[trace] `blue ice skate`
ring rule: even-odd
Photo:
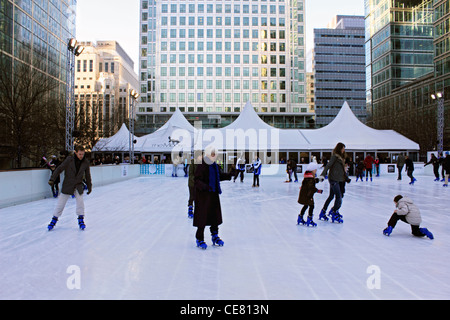
[[[303,217],[303,216],[300,215],[298,216],[297,225],[305,225],[306,223]]]
[[[188,218],[192,219],[194,216],[193,206],[189,206],[188,209]]]
[[[212,238],[213,246],[217,246],[216,245],[221,247],[224,246],[224,242],[222,241],[218,235],[219,234],[212,234]]]
[[[344,223],[343,216],[339,214],[339,211],[335,212],[332,208],[329,213],[329,216],[331,216],[332,223],[336,222],[340,224]]]
[[[48,225],[48,229],[49,231],[53,230],[55,226],[58,221],[58,218],[54,216],[52,219],[51,223]]]
[[[434,238],[433,234],[426,228],[421,228],[419,229],[420,231],[421,232],[430,239],[433,240]]]
[[[306,226],[311,227],[317,227],[317,224],[313,221],[313,217],[308,217],[307,219]]]
[[[388,226],[387,228],[383,230],[383,234],[386,236],[390,236],[393,230],[393,227],[392,226]]]
[[[444,184],[443,187],[448,187],[448,184]]]
[[[196,240],[197,246],[199,248],[205,250],[207,249],[207,246],[205,242],[201,240]]]
[[[84,222],[84,217],[83,215],[79,215],[78,218],[78,220],[79,228],[84,231],[86,228],[86,226]]]
[[[319,220],[328,221],[329,221],[329,219],[326,214],[326,211],[322,209],[319,216]]]

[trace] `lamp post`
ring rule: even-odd
[[[444,141],[443,142],[444,136],[444,93],[442,92],[436,92],[435,94],[431,94],[431,98],[438,101],[437,122],[437,129],[438,145],[437,147],[439,155],[443,153]]]
[[[77,45],[77,39],[72,38],[68,41],[67,50],[67,67],[66,84],[67,82],[66,91],[66,126],[65,147],[66,151],[71,152],[74,150],[74,139],[73,135],[75,124],[75,61],[75,57],[81,55],[85,48],[81,45]]]
[[[135,107],[135,103],[139,97],[139,93],[135,90],[133,88],[130,92],[129,103],[129,149],[130,163],[134,165],[134,146],[135,142],[134,135],[134,121]]]

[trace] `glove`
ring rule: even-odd
[[[317,192],[317,193],[322,194],[323,194],[323,190],[320,190],[320,188]]]
[[[50,180],[49,179],[48,184],[52,187],[53,187],[55,183],[54,181]]]

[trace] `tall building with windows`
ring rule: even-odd
[[[450,33],[449,23],[450,19],[450,1],[446,0],[398,1],[378,1],[366,0],[366,47],[368,124],[377,129],[393,129],[420,144],[422,160],[426,159],[426,152],[437,148],[437,101],[432,99],[431,95],[443,91],[444,102],[444,149],[448,150],[450,146]]]
[[[66,93],[67,49],[68,39],[75,37],[76,0],[0,0],[0,55],[3,71],[11,74],[26,67],[43,74],[44,78],[54,82],[55,87],[50,94],[54,97],[61,98],[63,102]],[[0,168],[8,168],[11,161],[8,151],[11,147],[10,134],[11,128],[0,113],[0,163]]]
[[[151,131],[163,124],[178,106],[190,121],[201,120],[206,127],[220,127],[232,122],[239,114],[246,102],[250,101],[266,122],[279,127],[305,127],[311,117],[306,100],[306,81],[304,27],[304,0],[192,0],[170,1],[141,0],[141,33],[139,74],[141,99],[138,114],[138,130]]]
[[[86,48],[81,55],[76,57],[75,68],[75,99],[77,115],[77,126],[84,127],[90,124],[96,131],[94,136],[99,138],[108,137],[116,133],[124,123],[128,125],[129,117],[130,95],[131,90],[138,90],[139,82],[136,74],[134,71],[134,62],[124,50],[117,41],[97,41],[97,43],[89,42],[80,42]]]
[[[1,0],[0,5],[0,52],[3,58],[15,63],[22,63],[34,67],[60,83],[59,93],[65,94],[66,86],[67,54],[68,39],[75,37],[76,0]]]
[[[364,123],[366,119],[365,68],[365,53],[364,46],[365,42],[364,23],[364,16],[348,16],[338,15],[329,23],[328,28],[314,29],[314,56],[315,94],[316,126],[324,126],[332,122],[340,110],[344,102],[347,101],[352,110],[359,119]]]
[[[429,73],[434,71],[433,20],[433,0],[365,0],[366,42],[366,96],[369,125],[385,116],[391,116],[378,107],[382,99],[390,95],[392,91]]]

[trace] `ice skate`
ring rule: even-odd
[[[81,215],[79,216],[78,217],[78,221],[79,227],[81,230],[85,230],[86,228],[86,226],[84,222],[84,217],[85,216]]]
[[[319,220],[328,221],[329,221],[329,219],[326,214],[326,211],[322,209],[319,216]]]
[[[213,246],[217,246],[216,245],[221,247],[224,246],[224,242],[222,241],[218,235],[219,234],[212,234],[212,238]]]
[[[194,216],[193,206],[189,206],[188,209],[188,218],[192,219]]]
[[[430,239],[433,240],[434,238],[433,234],[426,228],[421,228],[419,229],[420,231],[421,232]]]
[[[383,234],[386,236],[390,236],[393,230],[393,227],[389,226],[387,228],[383,230]]]
[[[207,247],[206,243],[202,240],[196,240],[197,246],[199,248],[205,250],[207,249]]]
[[[307,219],[306,226],[311,227],[317,227],[317,224],[313,221],[313,217],[308,217]]]
[[[52,219],[51,223],[48,225],[48,229],[49,231],[53,230],[55,226],[58,221],[58,218],[54,216]]]
[[[339,214],[339,210],[338,212],[336,212],[332,209],[331,209],[328,215],[331,216],[332,223],[336,222],[340,224],[344,223],[343,216]]]
[[[303,216],[300,215],[298,216],[297,225],[305,225],[306,223],[303,217]]]

